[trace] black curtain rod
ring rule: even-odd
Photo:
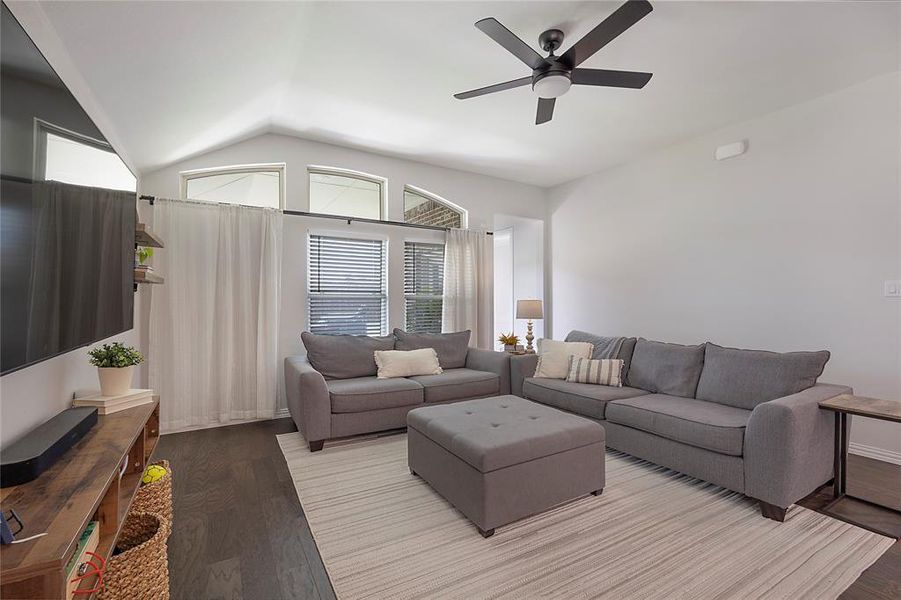
[[[452,229],[447,227],[434,226],[396,221],[351,217],[336,215],[290,210],[285,209],[281,211],[285,215],[332,219],[346,221],[348,225],[354,222],[398,226],[411,228],[446,232]],[[148,195],[141,195],[139,199],[148,201],[153,206],[156,197]],[[493,232],[484,232],[488,235],[493,235]]]

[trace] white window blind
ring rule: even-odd
[[[385,241],[311,235],[309,245],[309,315],[310,331],[314,333],[364,335],[384,335],[387,325],[387,307]]]
[[[405,242],[404,290],[405,298],[405,318],[406,330],[412,332],[440,333],[442,328],[444,258],[444,244]]]

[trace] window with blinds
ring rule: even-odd
[[[444,252],[444,244],[405,242],[404,290],[405,298],[405,330],[412,332],[440,333],[442,328]]]
[[[386,249],[384,241],[311,235],[309,243],[309,315],[310,331],[314,333],[364,335],[384,335],[387,327]]]

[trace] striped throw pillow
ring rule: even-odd
[[[621,374],[624,362],[620,359],[594,359],[580,358],[573,356],[570,360],[569,371],[565,381],[617,387],[622,387]]]

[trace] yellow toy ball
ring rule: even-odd
[[[158,481],[167,475],[167,470],[163,467],[159,465],[149,465],[142,478],[142,484],[149,484]]]

